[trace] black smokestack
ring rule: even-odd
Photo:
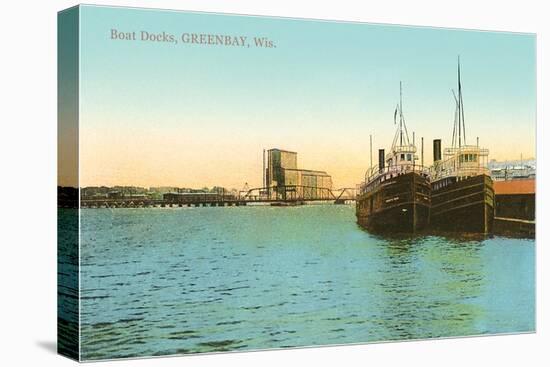
[[[382,171],[384,169],[385,165],[385,153],[384,149],[379,149],[379,170]]]
[[[441,139],[434,139],[433,142],[433,158],[434,162],[442,160],[441,159]]]

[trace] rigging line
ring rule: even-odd
[[[464,115],[464,111],[462,94],[460,94],[460,103],[461,107],[460,109],[462,116],[462,127],[464,144],[466,145],[467,144],[466,139],[465,120]]]
[[[452,91],[455,102],[454,121],[453,126],[452,145],[453,148],[457,147],[456,146],[456,135],[457,125],[458,121],[457,121],[459,105],[458,100],[456,96],[455,92],[452,88]]]
[[[401,103],[401,113],[402,125],[405,131],[405,139],[406,145],[410,145],[410,141],[407,128],[405,119],[402,108],[402,101]],[[401,91],[401,85],[400,87],[400,93]],[[400,94],[402,94],[401,92]],[[401,145],[403,145],[402,143]],[[402,100],[402,97],[401,98]]]
[[[453,139],[453,148],[456,148],[457,142],[457,126],[459,122],[459,106],[457,102],[455,105],[454,120]]]
[[[459,86],[459,96],[460,110],[459,114],[460,114],[459,119],[459,123],[460,123],[460,119],[461,117],[462,125],[462,133],[464,145],[466,145],[467,144],[466,139],[465,122],[463,101],[461,84],[460,69],[460,56],[458,59],[458,66]]]
[[[393,144],[395,144],[397,140],[398,136],[399,129],[397,128],[395,131],[394,135]]]
[[[403,118],[403,125],[405,130],[405,134],[406,144],[409,145],[410,145],[410,141],[409,139],[408,132],[405,121],[404,116]]]
[[[398,146],[398,138],[399,140],[401,136],[401,132],[399,128],[397,128],[395,132],[394,137],[392,144],[392,150],[395,149],[396,146]]]
[[[405,141],[406,145],[410,145],[410,140],[408,134],[408,130],[407,130],[405,118],[403,113],[402,102],[402,84],[400,81],[400,120],[401,124],[400,128],[401,138],[401,146],[403,146],[403,128],[405,131]]]
[[[458,101],[459,99],[458,108],[458,145],[459,149],[462,144],[462,127],[460,121],[460,95],[462,90],[460,84],[460,56],[458,56]]]
[[[392,144],[392,149],[394,149],[397,143],[397,140],[399,136],[399,130],[396,130]]]
[[[399,141],[399,145],[403,145],[403,94],[401,86],[401,81],[399,81],[399,137],[400,135]]]
[[[397,144],[397,140],[400,135],[400,128],[398,127],[395,132],[393,141],[392,142],[392,150],[396,148],[395,147]],[[396,111],[399,110],[399,102],[396,107]],[[400,114],[400,118],[401,120],[401,116]],[[401,125],[401,121],[400,119],[400,123]],[[394,114],[395,116],[395,113]]]

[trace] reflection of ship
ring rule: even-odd
[[[432,201],[430,223],[433,228],[444,230],[467,232],[489,233],[492,229],[494,214],[494,196],[493,183],[487,168],[487,159],[489,151],[481,148],[477,145],[466,145],[466,139],[459,62],[458,67],[458,96],[455,95],[456,106],[452,142],[452,147],[444,149],[444,158],[441,157],[441,140],[434,140],[434,163],[431,174]]]
[[[416,164],[416,145],[410,143],[402,108],[402,97],[394,113],[394,123],[397,123],[396,118],[399,113],[399,122],[392,145],[390,153],[384,155],[384,149],[379,149],[379,164],[370,168],[366,173],[364,182],[360,187],[356,202],[356,215],[359,224],[367,229],[378,232],[414,232],[425,227],[429,222],[430,194],[430,189],[428,171],[421,166]]]

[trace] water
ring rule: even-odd
[[[353,206],[312,205],[295,207],[267,207],[92,209],[82,210],[81,289],[82,354],[84,359],[92,359],[307,346],[532,331],[535,327],[535,243],[531,240],[496,238],[481,240],[451,239],[434,236],[411,238],[384,238],[371,235],[356,225]]]

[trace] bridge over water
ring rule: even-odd
[[[293,185],[287,186],[253,188],[246,191],[242,191],[237,195],[222,193],[179,193],[165,194],[163,199],[154,199],[144,196],[137,197],[133,196],[124,196],[116,198],[81,198],[80,204],[81,208],[121,208],[144,207],[189,207],[210,206],[214,207],[233,206],[243,206],[251,204],[261,204],[283,206],[299,205],[309,202],[324,202],[338,204],[354,201],[356,197],[356,188],[331,189]]]

